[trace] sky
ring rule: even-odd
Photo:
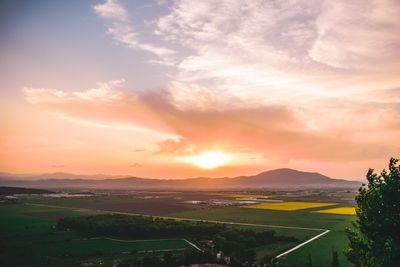
[[[324,0],[254,0],[250,1],[220,0],[191,1],[187,0],[130,1],[126,0],[87,1],[35,0],[0,0],[0,171],[14,173],[37,173],[68,172],[82,174],[114,174],[156,178],[219,177],[257,174],[262,171],[283,167],[322,173],[336,178],[363,179],[369,168],[381,169],[386,167],[390,157],[400,157],[400,19],[400,3],[396,0]]]

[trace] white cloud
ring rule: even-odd
[[[114,40],[130,48],[149,52],[158,57],[148,62],[165,66],[174,70],[169,86],[172,93],[178,93],[179,89],[176,85],[184,84],[195,91],[200,88],[207,94],[215,94],[221,104],[224,98],[229,98],[226,104],[228,108],[234,96],[237,102],[248,103],[252,105],[265,105],[276,104],[291,105],[295,102],[301,106],[310,105],[310,101],[346,96],[359,97],[361,92],[372,91],[379,89],[399,86],[400,65],[397,61],[400,43],[400,22],[397,18],[400,8],[398,1],[393,0],[321,1],[315,0],[275,1],[255,0],[247,2],[232,0],[205,0],[194,3],[190,0],[171,1],[167,4],[161,3],[165,8],[166,14],[145,23],[147,32],[139,32],[133,27],[126,8],[116,0],[109,0],[93,7],[96,13],[111,23],[108,32]],[[154,37],[152,43],[140,40],[143,34]]]
[[[255,0],[247,2],[232,0],[207,0],[196,2],[189,0],[172,1],[163,4],[167,13],[146,24],[149,28],[147,34],[157,34],[162,40],[156,38],[154,43],[140,41],[141,34],[135,31],[125,8],[117,0],[94,6],[94,10],[102,17],[111,21],[108,32],[114,39],[130,48],[147,51],[157,55],[157,59],[149,59],[150,63],[163,65],[174,70],[167,87],[173,102],[179,109],[198,109],[203,110],[207,108],[230,109],[243,105],[252,107],[257,106],[280,105],[306,109],[322,102],[328,102],[332,99],[351,98],[356,102],[380,101],[376,90],[400,87],[400,65],[398,61],[400,42],[400,22],[397,18],[400,5],[396,0],[340,1],[297,0],[293,1],[275,1]],[[365,96],[370,92],[374,92],[375,100]],[[174,51],[165,45],[182,48]]]
[[[400,42],[400,22],[397,18],[400,6],[398,2],[389,0],[371,1],[312,1],[308,0],[288,1],[271,1],[257,0],[249,2],[226,0],[216,1],[210,0],[196,3],[196,8],[192,8],[194,2],[186,0],[172,2],[168,13],[157,20],[156,32],[167,41],[178,44],[192,52],[180,56],[181,60],[175,66],[177,71],[169,88],[174,93],[179,91],[183,83],[193,90],[193,95],[197,95],[197,88],[203,88],[204,94],[214,94],[218,99],[218,103],[223,103],[224,98],[226,108],[232,108],[232,99],[236,98],[235,102],[250,105],[285,105],[306,108],[331,99],[351,98],[355,101],[365,102],[365,96],[368,92],[400,86],[400,66],[398,62]],[[180,102],[184,102],[180,93]],[[192,94],[185,92],[188,97]]]
[[[298,123],[292,128],[301,127],[293,131],[300,135],[306,133],[328,136],[333,143],[349,140],[376,143],[383,140],[387,132],[398,133],[399,127],[396,123],[398,99],[387,95],[388,89],[400,87],[400,70],[398,61],[400,42],[400,21],[396,18],[400,7],[398,2],[389,0],[347,1],[321,1],[315,0],[275,1],[255,0],[247,2],[232,0],[205,0],[194,3],[189,0],[168,2],[164,15],[147,24],[150,33],[161,39],[153,43],[140,41],[141,33],[135,31],[125,9],[116,1],[108,1],[103,5],[93,7],[98,14],[111,22],[108,32],[114,39],[128,47],[151,52],[157,56],[151,63],[162,64],[174,70],[166,89],[168,98],[162,99],[160,105],[170,105],[172,119],[179,121],[178,115],[184,117],[182,124],[190,124],[185,120],[193,114],[226,113],[249,109],[258,111],[271,107],[278,107],[288,111]],[[89,90],[79,94],[78,98],[94,98],[106,94],[108,99],[121,97],[107,91]],[[27,95],[33,102],[44,95],[39,89],[37,97]],[[156,105],[149,105],[143,110],[150,115]],[[62,92],[50,91],[51,95],[63,97]],[[260,119],[260,127],[269,128],[268,122],[264,125]],[[182,47],[174,52],[167,47]],[[185,138],[189,129],[178,135]],[[386,135],[388,139],[393,140],[393,135]],[[204,119],[204,125],[210,121]],[[162,110],[160,114],[169,113]],[[250,118],[246,117],[244,123]]]
[[[118,0],[106,0],[106,2],[102,4],[94,5],[93,8],[96,14],[97,14],[103,18],[109,20],[111,24],[107,31],[112,37],[113,39],[130,48],[149,52],[163,59],[167,60],[167,58],[175,53],[174,51],[165,47],[152,44],[144,42],[139,40],[138,34],[133,27],[127,11],[119,2]]]
[[[26,87],[22,89],[28,102],[32,104],[39,104],[43,103],[52,104],[58,104],[67,103],[71,101],[86,102],[84,101],[103,102],[112,102],[124,99],[127,96],[122,92],[114,89],[124,83],[124,80],[114,80],[106,83],[98,83],[97,87],[82,91],[67,92],[59,90],[54,89],[42,88],[34,88]]]
[[[105,3],[93,6],[94,11],[102,17],[108,19],[123,21],[127,21],[129,16],[127,12],[124,7],[119,4],[117,0],[106,0]]]
[[[398,1],[387,0],[379,1],[369,1],[360,0],[356,1],[329,1],[324,4],[316,22],[318,30],[318,36],[313,45],[310,51],[310,57],[315,60],[324,64],[338,68],[351,69],[372,69],[380,68],[388,62],[393,62],[393,55],[399,57],[400,34],[400,22],[397,17],[400,12],[400,6]]]

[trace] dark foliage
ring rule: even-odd
[[[61,230],[70,229],[79,233],[80,235],[90,237],[104,236],[121,238],[125,239],[180,238],[192,237],[197,238],[208,237],[216,234],[226,229],[226,225],[197,222],[187,222],[140,216],[116,215],[96,215],[92,216],[86,216],[62,218],[58,221],[57,228]]]
[[[292,242],[298,241],[295,237],[276,236],[274,231],[257,231],[229,227],[224,224],[219,224],[203,222],[178,221],[153,217],[107,214],[109,215],[102,215],[71,217],[63,218],[58,221],[57,228],[60,230],[72,230],[86,237],[94,237],[103,236],[127,239],[149,239],[172,238],[184,238],[192,240],[194,242],[204,240],[213,240],[214,246],[206,248],[204,252],[190,251],[186,251],[183,257],[176,259],[170,255],[166,255],[162,260],[162,266],[174,266],[193,263],[206,263],[222,261],[223,264],[225,259],[218,259],[214,256],[221,251],[223,255],[229,257],[230,262],[230,266],[252,266],[256,259],[255,248],[261,246],[270,244],[281,241]],[[154,265],[157,259],[146,258],[141,262],[142,266]]]
[[[368,185],[360,188],[359,193],[356,199],[358,206],[356,210],[358,219],[353,225],[354,229],[347,229],[347,234],[350,242],[350,246],[346,253],[348,259],[358,267],[392,267],[399,266],[400,260],[400,167],[397,159],[391,158],[389,166],[389,172],[383,170],[380,175],[376,174],[371,168],[367,174]]]
[[[43,189],[27,188],[14,187],[0,186],[0,195],[4,195],[23,194],[45,194],[56,193],[53,191]]]

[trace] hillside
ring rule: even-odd
[[[119,178],[115,178],[89,179],[94,176],[84,176],[63,174],[61,179],[56,176],[52,178],[51,174],[13,179],[10,173],[3,177],[0,173],[0,185],[7,186],[32,186],[48,188],[128,188],[135,189],[176,188],[188,190],[195,189],[224,189],[247,188],[274,188],[287,189],[310,188],[346,188],[350,187],[352,188],[360,186],[362,182],[351,181],[339,179],[334,179],[315,172],[306,172],[284,168],[263,172],[253,176],[242,176],[230,178],[229,177],[219,178],[211,178],[203,177],[199,178],[177,179],[154,179],[133,177]]]

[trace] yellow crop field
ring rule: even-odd
[[[333,203],[313,202],[281,202],[273,203],[269,202],[267,203],[263,203],[247,206],[243,206],[243,208],[265,209],[273,210],[292,211],[300,210],[305,209],[323,207],[337,205],[337,203]]]
[[[338,207],[340,208],[336,208],[321,210],[315,212],[322,213],[330,214],[347,215],[354,215],[356,214],[355,209],[354,207]]]

